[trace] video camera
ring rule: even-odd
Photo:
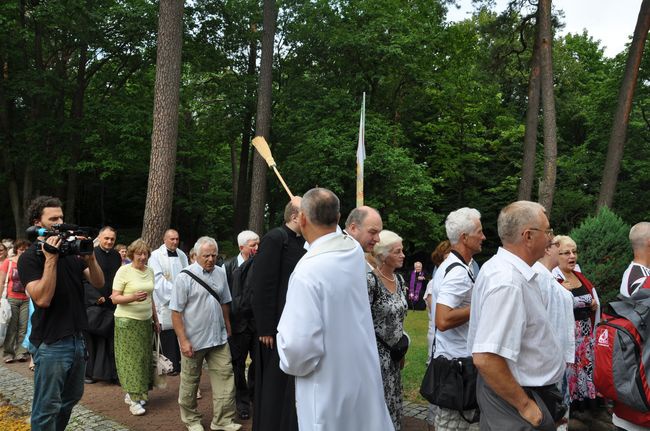
[[[61,242],[59,248],[57,249],[45,243],[44,246],[48,252],[57,253],[62,256],[75,255],[89,255],[93,253],[94,247],[92,237],[95,229],[88,227],[82,227],[72,224],[57,224],[52,226],[50,230],[37,226],[31,226],[26,231],[28,239],[33,242],[39,237],[44,237],[57,236],[61,238]],[[36,248],[38,254],[42,254],[42,250],[40,246]],[[45,242],[41,240],[37,244],[42,244]],[[79,239],[78,236],[84,237],[87,239]]]

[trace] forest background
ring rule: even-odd
[[[521,176],[531,60],[535,34],[535,5],[519,1],[500,15],[480,6],[471,18],[453,24],[445,21],[450,2],[442,0],[286,0],[277,3],[272,72],[272,119],[268,138],[278,167],[294,193],[301,194],[315,185],[330,188],[341,198],[343,219],[355,205],[355,159],[361,98],[366,91],[365,202],[381,211],[385,227],[402,235],[408,256],[424,259],[444,236],[444,216],[464,205],[481,210],[487,240],[478,261],[485,260],[499,245],[495,221],[501,207],[517,198]],[[21,237],[26,226],[25,209],[32,197],[46,193],[63,198],[66,221],[96,227],[107,224],[117,227],[119,243],[141,236],[150,166],[159,3],[146,0],[16,0],[0,3],[0,167],[0,236]],[[232,242],[239,231],[248,227],[250,203],[264,205],[263,231],[280,224],[287,196],[271,172],[264,193],[251,193],[253,151],[249,144],[254,135],[262,34],[263,2],[248,0],[195,0],[184,5],[177,155],[174,165],[155,168],[175,172],[171,225],[179,230],[185,250],[201,235],[213,235],[230,255],[236,251]],[[614,113],[628,51],[607,59],[600,43],[586,32],[553,38],[552,53],[557,134],[557,173],[550,222],[557,233],[567,233],[596,211]],[[612,210],[628,224],[650,219],[650,97],[650,56],[645,54],[641,63]],[[543,172],[543,140],[541,125],[536,140],[535,184],[530,198],[536,201]],[[553,10],[553,32],[563,27],[562,11]]]

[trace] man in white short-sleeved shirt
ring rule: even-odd
[[[445,224],[446,233],[451,245],[451,252],[436,271],[433,282],[433,290],[436,296],[435,315],[435,325],[437,329],[435,336],[434,357],[443,356],[449,359],[454,358],[467,357],[471,354],[467,347],[467,338],[469,326],[470,306],[474,277],[469,266],[473,256],[481,251],[482,243],[485,238],[483,234],[479,211],[471,208],[462,208],[450,213],[447,217]],[[461,430],[471,429],[471,425],[457,411],[441,407],[434,421],[436,430],[440,431]],[[463,412],[466,418],[472,418],[474,411]]]
[[[494,257],[483,265],[473,291],[468,344],[479,372],[477,383],[477,399],[481,412],[481,430],[556,430],[552,414],[558,415],[559,411],[550,412],[543,400],[551,400],[546,394],[560,395],[555,385],[561,380],[565,368],[564,355],[551,326],[533,265],[543,255],[552,238],[552,232],[543,207],[535,202],[519,201],[504,207],[498,218],[498,232],[503,245]]]
[[[234,377],[228,340],[231,330],[229,317],[231,298],[225,270],[216,264],[218,249],[216,241],[210,237],[200,237],[195,244],[196,262],[186,268],[189,273],[181,272],[176,278],[170,304],[172,312],[172,323],[178,339],[182,355],[178,402],[180,407],[181,419],[189,431],[203,431],[200,413],[197,408],[197,391],[202,371],[202,365],[205,359],[211,383],[213,407],[210,430],[237,431],[242,426],[234,422],[235,412],[235,394]]]

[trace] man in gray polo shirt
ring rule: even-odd
[[[209,429],[232,431],[240,429],[241,425],[234,423],[235,409],[234,377],[231,362],[231,356],[227,340],[231,332],[229,314],[231,298],[224,269],[215,266],[218,249],[216,241],[209,237],[200,237],[195,244],[196,261],[185,269],[208,285],[204,286],[187,273],[181,272],[176,278],[169,309],[172,310],[172,323],[178,339],[182,355],[179,394],[181,418],[189,431],[203,431],[200,414],[197,409],[197,393],[203,361],[207,362],[211,382],[213,402],[213,417]],[[217,295],[218,300],[207,289],[209,288]]]

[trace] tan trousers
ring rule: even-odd
[[[224,345],[195,351],[193,357],[189,358],[183,355],[181,361],[180,385],[178,402],[180,406],[181,420],[187,426],[201,423],[201,415],[197,409],[197,401],[196,397],[201,375],[203,361],[206,361],[212,389],[213,411],[213,416],[211,424],[211,428],[218,428],[232,423],[235,416],[235,392],[233,371],[229,346],[227,342]]]

